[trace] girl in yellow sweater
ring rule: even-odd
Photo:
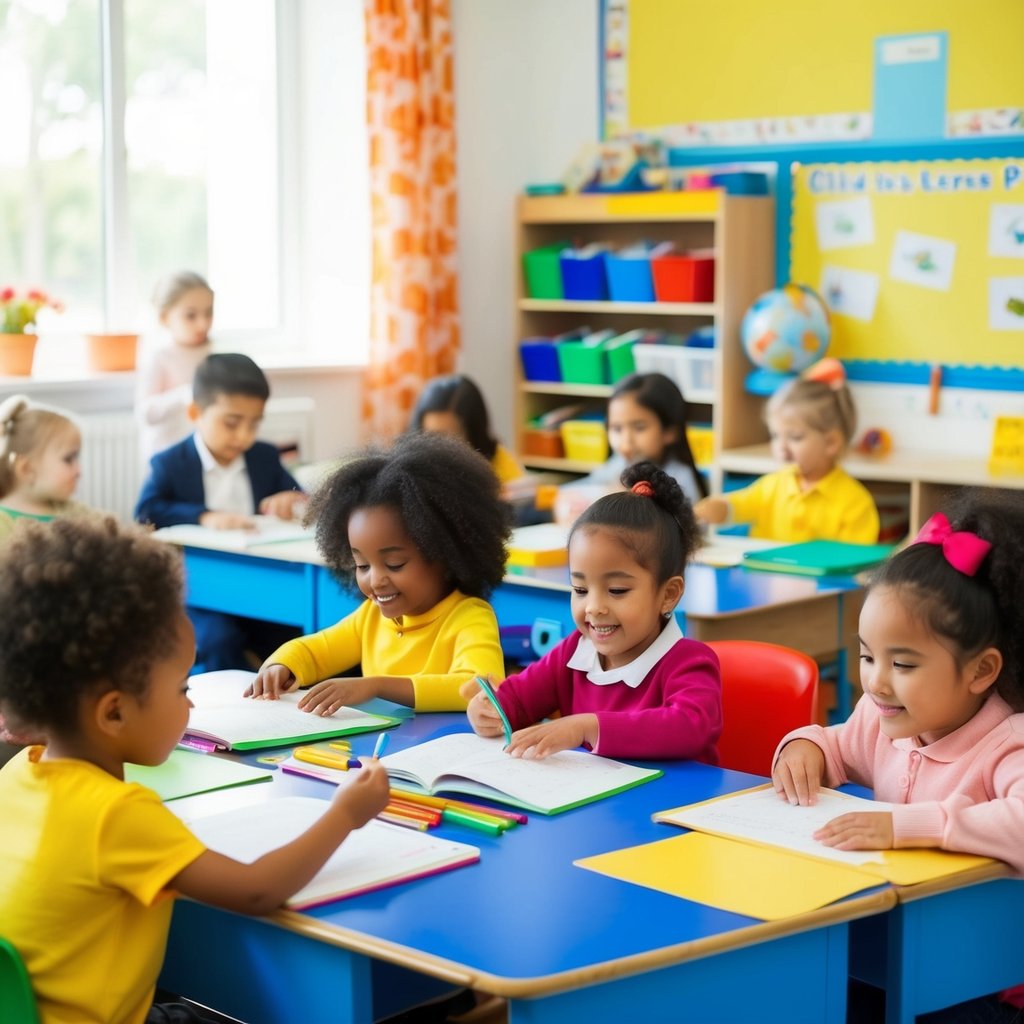
[[[507,506],[499,499],[499,482],[486,461],[464,443],[439,433],[406,434],[387,452],[370,451],[342,465],[312,497],[307,519],[316,523],[316,542],[326,561],[342,581],[359,590],[366,599],[358,609],[330,628],[286,643],[267,659],[246,695],[272,699],[296,686],[312,687],[299,703],[301,709],[324,715],[380,697],[424,711],[465,710],[467,700],[458,693],[461,685],[476,675],[505,676],[496,617],[486,598],[503,577],[509,531]],[[360,664],[362,677],[332,678]]]

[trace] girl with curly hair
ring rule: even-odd
[[[486,460],[464,443],[439,433],[406,434],[388,451],[370,450],[344,464],[327,479],[311,500],[306,520],[315,524],[317,545],[328,564],[342,582],[366,597],[360,607],[334,626],[284,644],[265,661],[247,695],[272,699],[294,687],[312,687],[299,703],[301,709],[323,715],[379,697],[423,711],[463,710],[466,704],[459,687],[479,673],[503,679],[503,660],[496,618],[486,599],[504,576],[510,513],[499,497],[499,482]],[[333,678],[361,664],[360,678]]]

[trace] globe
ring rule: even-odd
[[[741,341],[746,354],[755,365],[765,370],[785,374],[798,373],[819,359],[827,349],[830,336],[829,314],[825,304],[815,291],[805,285],[790,282],[779,288],[767,292],[758,297],[745,314],[740,327]]]

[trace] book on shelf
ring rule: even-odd
[[[508,547],[508,557],[507,562],[508,566],[533,567],[561,566],[567,564],[567,547],[568,531],[566,527],[555,523],[543,523],[534,525],[517,527],[512,532]]]
[[[201,750],[225,749],[244,750],[309,742],[348,734],[375,731],[397,725],[400,719],[365,712],[355,708],[343,707],[330,716],[325,717],[300,710],[297,705],[304,691],[292,690],[272,701],[243,697],[244,692],[256,677],[256,673],[242,670],[225,670],[194,675],[190,679],[189,696],[194,705],[180,745]]]
[[[862,544],[825,540],[815,540],[800,543],[747,552],[743,557],[742,563],[746,568],[815,576],[853,574],[884,561],[895,548],[889,544]]]
[[[563,751],[540,760],[514,758],[504,751],[504,739],[486,739],[471,733],[454,733],[421,743],[380,759],[396,787],[429,794],[452,792],[486,799],[543,814],[555,814],[623,791],[662,775],[662,770],[642,768],[579,750]]]
[[[373,819],[345,839],[310,882],[284,903],[287,908],[303,909],[406,882],[476,862],[480,855],[479,848]],[[210,849],[248,864],[299,836],[311,827],[330,806],[329,801],[305,797],[279,797],[270,802],[236,807],[210,815],[183,819],[190,829]]]

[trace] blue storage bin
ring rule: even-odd
[[[733,171],[727,172],[713,173],[710,178],[712,187],[724,188],[727,194],[764,196],[768,194],[768,179],[766,174],[762,172],[744,171]]]
[[[564,298],[568,300],[581,301],[607,301],[609,296],[608,290],[606,266],[606,252],[592,248],[584,250],[564,250],[560,258]]]
[[[519,347],[525,380],[532,381],[560,382],[562,379],[556,344],[553,339],[544,337],[533,337],[521,340]]]
[[[654,302],[655,298],[650,258],[649,254],[627,255],[608,253],[606,257],[606,266],[609,294],[612,301],[623,302]]]

